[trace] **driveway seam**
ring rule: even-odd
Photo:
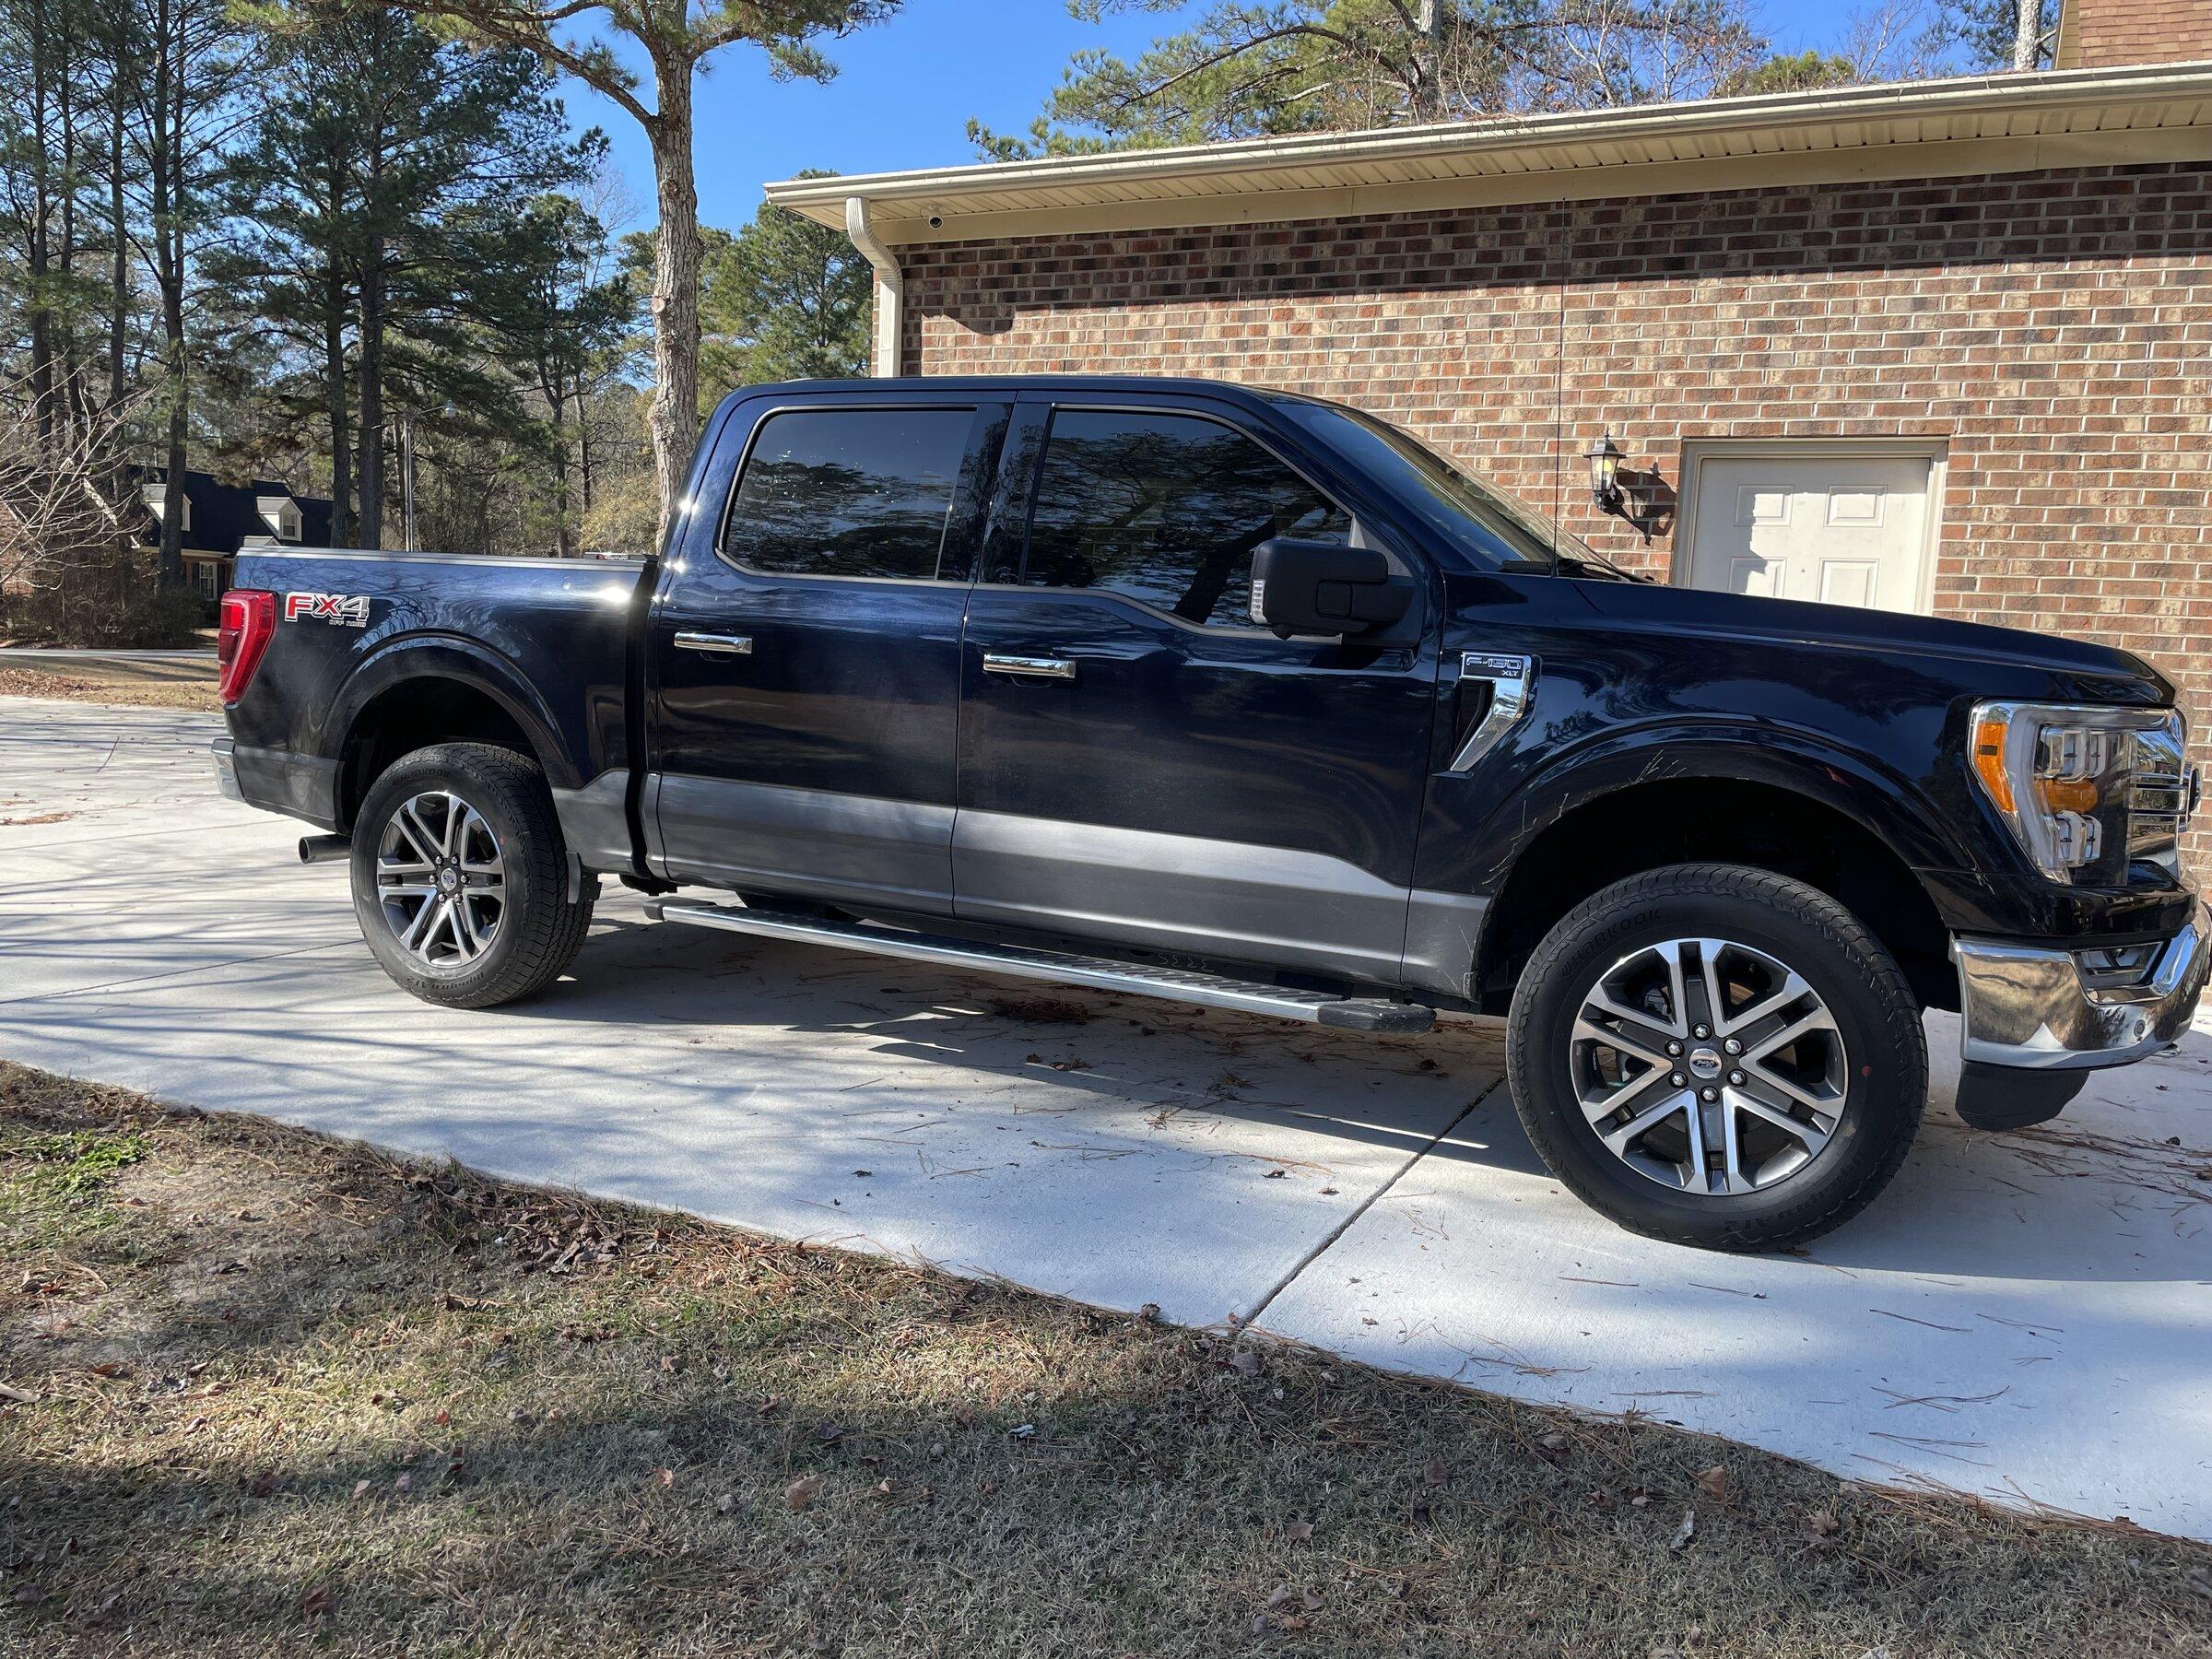
[[[344,947],[354,942],[342,939],[259,955],[235,958],[218,962],[206,962],[169,971],[56,991],[38,991],[0,998],[0,1007],[46,1001],[56,1001],[171,979],[221,971],[233,968]],[[6,960],[5,954],[0,954],[0,964]]]
[[[1419,1160],[1427,1156],[1481,1103],[1506,1081],[1502,1074],[1482,1088],[1453,1117],[1415,1151],[1382,1183],[1352,1209],[1269,1288],[1239,1322],[1247,1328],[1255,1325],[1266,1308],[1311,1265],[1337,1242],[1378,1200],[1393,1189]]]

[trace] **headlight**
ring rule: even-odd
[[[2037,866],[2053,881],[2120,884],[2134,863],[2147,859],[2172,872],[2190,801],[2184,720],[2179,712],[1985,701],[1973,709],[1970,742],[1971,767],[1979,785]]]

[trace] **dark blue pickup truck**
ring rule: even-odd
[[[1510,1080],[1528,1133],[1562,1181],[1624,1225],[1685,1241],[1751,1249],[1812,1238],[1867,1204],[1905,1156],[1927,1092],[1924,1007],[1963,1015],[1961,1116],[2000,1129],[2053,1116],[2094,1069],[2154,1053],[2191,1019],[2212,953],[2178,845],[2199,789],[2171,684],[2133,656],[2092,644],[1942,620],[1694,591],[1627,577],[1543,519],[1385,424],[1329,402],[1215,383],[1022,377],[804,383],[744,391],[717,409],[661,557],[622,563],[278,549],[248,553],[224,606],[222,781],[235,795],[320,826],[302,856],[347,858],[367,945],[402,987],[435,1003],[484,1007],[543,990],[582,945],[603,876],[644,890],[658,918],[1380,1031],[1423,1031],[1440,1011],[1510,1016]]]

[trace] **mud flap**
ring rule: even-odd
[[[2058,1116],[2086,1083],[2088,1073],[2083,1069],[2030,1070],[1964,1062],[1955,1104],[1959,1116],[1973,1128],[1994,1131],[2017,1129],[2041,1124]]]

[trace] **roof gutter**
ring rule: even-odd
[[[876,376],[894,377],[900,374],[903,330],[903,270],[889,247],[877,237],[871,225],[868,201],[858,194],[845,198],[845,229],[854,248],[866,259],[874,271],[874,339],[871,356],[872,371]]]

